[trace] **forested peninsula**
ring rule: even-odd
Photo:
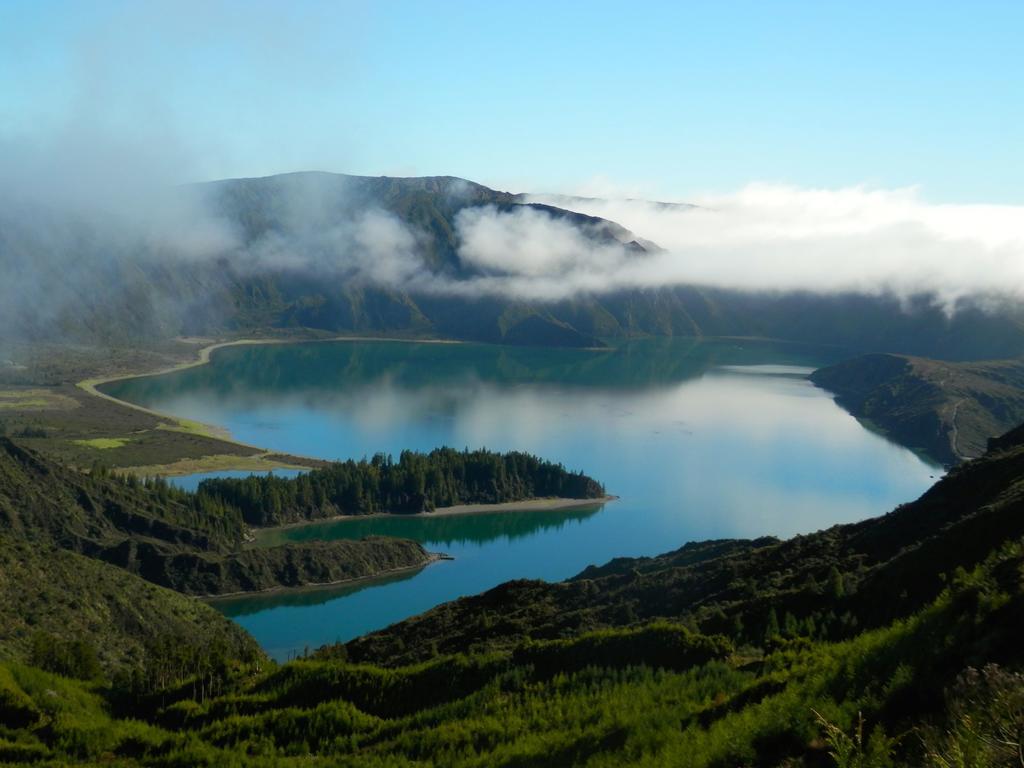
[[[196,495],[197,504],[212,503],[239,510],[246,525],[268,526],[347,515],[386,513],[411,514],[462,504],[496,504],[540,498],[599,499],[606,495],[603,485],[580,472],[570,472],[563,467],[523,452],[498,453],[486,450],[471,451],[440,448],[427,453],[402,451],[396,462],[390,455],[378,454],[369,459],[333,463],[293,478],[257,474],[246,478],[216,478],[202,481]]]

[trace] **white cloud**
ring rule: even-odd
[[[564,257],[545,262],[543,249],[538,249],[527,274],[541,293],[553,293],[544,281],[557,281],[561,293],[694,283],[755,290],[863,291],[908,294],[930,290],[949,303],[962,296],[994,293],[1024,295],[1024,207],[979,205],[934,205],[923,201],[916,189],[883,190],[858,187],[835,189],[805,189],[783,185],[751,184],[733,195],[694,200],[698,207],[668,206],[633,200],[591,200],[536,196],[534,201],[570,206],[578,212],[610,219],[666,249],[639,259],[625,248],[617,249],[617,258],[604,247],[594,259],[574,258],[580,269],[566,269]],[[479,235],[488,234],[492,246],[508,241],[529,243],[544,227],[524,228],[523,220],[497,215],[487,225],[476,220],[467,242],[476,254],[490,251]],[[509,284],[517,292],[530,290],[518,274]]]
[[[236,268],[250,272],[265,270],[301,271],[328,280],[355,280],[393,287],[409,287],[421,280],[431,281],[418,252],[419,244],[415,233],[390,213],[374,208],[346,212],[346,217],[321,215],[322,225],[300,224],[293,215],[286,218],[286,234],[270,231],[246,248],[238,252],[234,260]]]
[[[540,278],[573,274],[587,270],[605,271],[617,268],[622,258],[622,249],[616,244],[597,244],[589,232],[567,220],[553,217],[547,212],[529,207],[521,207],[502,212],[492,206],[462,209],[455,218],[461,242],[459,254],[464,263],[492,273]]]
[[[330,268],[330,273],[406,290],[458,296],[495,296],[529,300],[555,300],[627,289],[697,284],[744,290],[887,293],[905,296],[931,292],[951,310],[960,298],[1002,296],[1024,299],[1024,207],[928,204],[913,189],[885,190],[856,187],[832,190],[803,189],[779,185],[753,184],[732,195],[697,200],[697,207],[675,206],[635,200],[608,200],[536,196],[533,200],[616,221],[637,237],[653,241],[664,249],[642,253],[609,237],[597,228],[527,206],[508,208],[486,206],[463,209],[455,218],[459,259],[473,275],[460,277],[430,271],[422,260],[422,234],[386,211],[367,210],[344,222],[325,226],[331,215],[318,200],[295,191],[289,230],[303,234],[282,239],[270,234],[250,249],[252,267]]]

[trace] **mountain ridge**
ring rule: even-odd
[[[555,300],[527,300],[497,294],[468,296],[422,289],[415,279],[402,287],[371,281],[350,271],[366,254],[345,232],[354,219],[370,211],[383,211],[407,231],[425,279],[447,281],[456,288],[480,271],[459,258],[458,212],[489,207],[499,212],[522,209],[574,226],[585,240],[627,248],[644,258],[644,233],[629,232],[616,223],[549,206],[523,205],[522,197],[454,177],[364,177],[304,172],[267,177],[206,182],[188,188],[203,191],[204,209],[236,235],[237,243],[206,259],[169,259],[158,243],[120,238],[110,246],[95,226],[47,217],[0,213],[0,266],[17,279],[17,290],[0,310],[0,327],[5,335],[37,342],[56,339],[100,345],[135,344],[181,336],[228,335],[307,328],[319,332],[435,336],[493,343],[591,347],[619,339],[656,335],[761,337],[840,345],[859,352],[893,352],[948,359],[1004,358],[1024,354],[1024,311],[1019,307],[985,307],[965,301],[951,317],[933,296],[902,297],[794,292],[747,292],[696,285],[586,293]],[[35,297],[32,314],[20,308],[27,297]],[[63,275],[57,284],[44,275]]]

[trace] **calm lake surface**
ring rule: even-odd
[[[616,556],[656,555],[699,539],[804,533],[878,514],[921,494],[942,471],[869,431],[804,378],[810,370],[848,356],[840,351],[745,341],[654,340],[598,351],[370,341],[226,348],[216,352],[210,365],[107,385],[105,392],[158,410],[228,428],[236,439],[276,450],[331,459],[442,446],[526,450],[596,477],[621,500],[606,505],[560,512],[515,512],[429,518],[374,518],[313,525],[278,532],[265,544],[288,539],[357,537],[380,534],[409,537],[455,557],[414,573],[355,587],[319,589],[214,602],[215,606],[246,628],[276,659],[378,629],[443,602],[517,578],[563,579]]]

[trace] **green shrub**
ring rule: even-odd
[[[39,631],[33,635],[30,656],[30,663],[38,668],[64,676],[85,680],[96,680],[102,676],[102,671],[95,648],[85,640],[77,639],[65,640],[49,633]]]
[[[30,697],[25,693],[12,676],[8,668],[0,665],[0,725],[10,728],[22,728],[36,723],[40,716],[40,712]]]
[[[693,632],[681,626],[667,623],[655,623],[640,628],[620,630],[605,630],[587,634],[571,639],[539,642],[529,641],[516,649],[513,655],[513,663],[533,665],[539,674],[547,676],[559,673],[570,673],[587,667],[620,668],[640,665],[671,670],[682,670],[726,657],[733,651],[732,643],[722,635],[708,636]]]

